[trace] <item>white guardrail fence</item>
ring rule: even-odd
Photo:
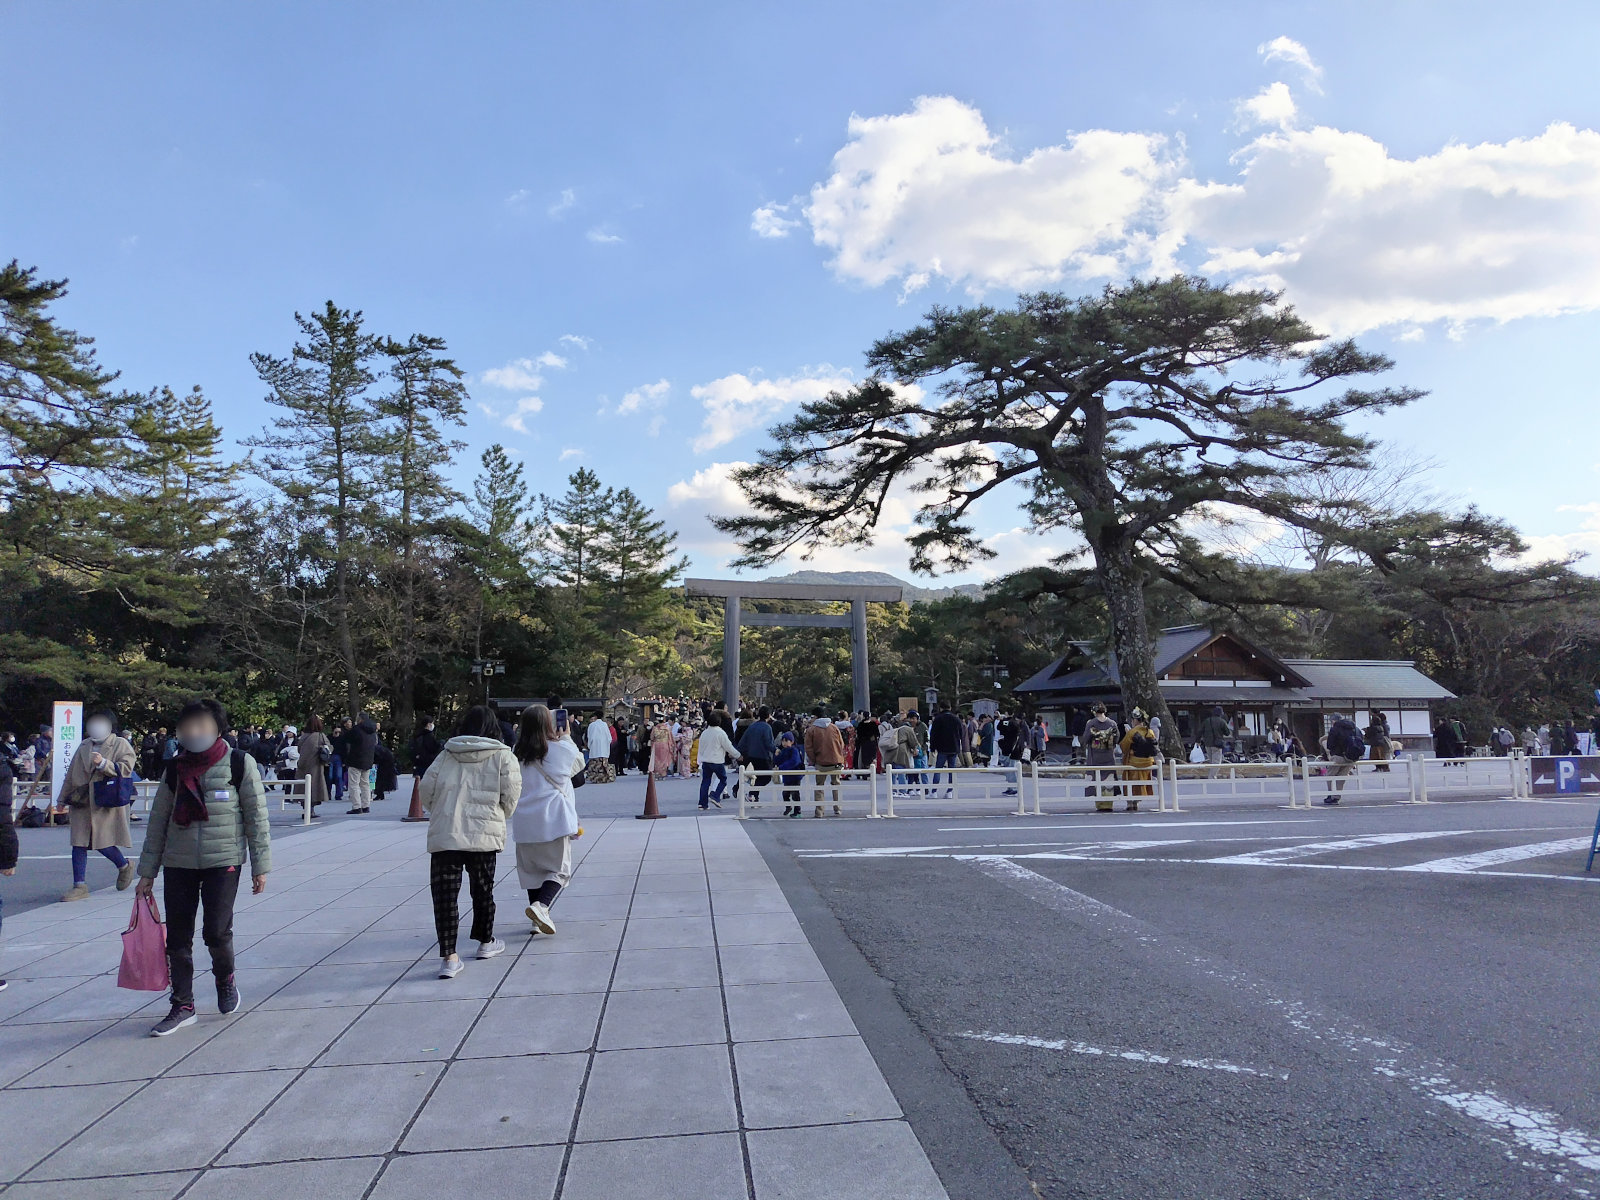
[[[1153,812],[1184,812],[1184,803],[1241,800],[1311,809],[1331,799],[1359,798],[1428,803],[1431,795],[1477,795],[1526,800],[1532,793],[1526,757],[1517,752],[1509,756],[1453,759],[1413,758],[1335,764],[1313,759],[1279,763],[1195,764],[1164,761],[1147,768],[1026,762],[1004,767],[856,769],[831,772],[809,767],[799,771],[759,771],[747,764],[740,767],[739,816],[745,819],[763,810],[777,812],[797,801],[803,808],[864,807],[868,817],[896,817],[899,809],[930,804],[945,810],[966,803],[991,807],[1002,800],[1016,816],[1080,813],[1096,801],[1133,802]],[[759,805],[749,798],[759,791]]]
[[[280,812],[291,802],[301,803],[305,810],[301,824],[312,825],[314,818],[310,805],[304,803],[308,787],[307,780],[262,779],[269,805],[275,794],[280,802]],[[160,780],[140,780],[134,784],[136,797],[134,806],[137,810],[141,804],[144,815],[149,813]]]

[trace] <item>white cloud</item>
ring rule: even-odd
[[[624,240],[621,236],[610,232],[600,226],[595,226],[586,231],[585,237],[591,242],[597,244],[610,244],[619,243]]]
[[[692,444],[694,451],[700,454],[732,441],[744,433],[763,425],[791,407],[807,401],[820,399],[833,391],[847,389],[854,383],[850,373],[824,366],[793,376],[775,379],[753,378],[742,373],[735,373],[692,388],[691,396],[701,401],[705,414],[701,431]]]
[[[526,189],[519,189],[507,196],[504,202],[506,206],[514,208],[520,208],[525,204],[532,194]]]
[[[1236,106],[1236,114],[1241,127],[1268,125],[1286,129],[1294,125],[1297,114],[1297,107],[1289,88],[1283,82],[1274,82],[1253,97],[1240,101]]]
[[[538,360],[525,357],[511,360],[504,366],[487,370],[480,377],[480,382],[486,385],[507,390],[535,390],[542,386],[543,380],[537,369],[540,364]]]
[[[558,219],[574,206],[576,202],[574,189],[563,189],[558,199],[547,208],[547,214],[552,219]]]
[[[1600,133],[1557,123],[1535,137],[1472,146],[1454,145],[1415,159],[1393,159],[1383,145],[1367,135],[1324,127],[1267,133],[1238,152],[1239,181],[1227,184],[1187,183],[1174,190],[1169,227],[1202,250],[1202,270],[1244,282],[1284,288],[1301,312],[1333,333],[1351,333],[1391,324],[1411,326],[1552,315],[1600,308]]]
[[[849,142],[834,155],[832,176],[812,189],[804,211],[816,243],[834,252],[831,266],[840,277],[876,286],[898,279],[909,292],[937,277],[964,284],[975,293],[990,287],[1026,288],[1055,283],[1068,274],[1087,276],[1120,273],[1146,258],[1144,233],[1172,170],[1163,136],[1092,129],[1017,158],[991,133],[978,110],[952,97],[919,97],[908,114],[849,118]]]
[[[1579,529],[1567,533],[1525,536],[1529,549],[1523,557],[1524,562],[1531,563],[1560,559],[1574,553],[1590,556],[1578,568],[1592,574],[1600,569],[1600,502],[1559,506],[1557,511],[1581,513],[1586,515]]]
[[[760,237],[769,239],[784,238],[794,229],[800,226],[803,222],[797,218],[789,216],[791,205],[769,202],[753,210],[750,229]]]
[[[530,433],[525,418],[542,411],[544,402],[539,396],[525,396],[516,401],[511,407],[505,408],[480,402],[475,406],[487,417],[500,425],[522,434]]]
[[[849,138],[803,211],[816,243],[831,252],[830,266],[841,279],[870,286],[898,283],[903,296],[941,279],[972,293],[1059,285],[1063,282],[1195,269],[1231,282],[1280,288],[1309,320],[1338,335],[1395,324],[1407,337],[1438,321],[1458,337],[1465,324],[1600,309],[1600,133],[1557,122],[1534,137],[1452,146],[1412,159],[1397,158],[1369,135],[1325,126],[1295,128],[1294,96],[1278,83],[1243,105],[1255,119],[1278,125],[1243,144],[1222,180],[1196,179],[1161,135],[1092,130],[1018,156],[1000,144],[976,109],[950,97],[922,97],[905,114],[850,118]],[[1282,39],[1262,51],[1311,70]],[[706,448],[729,439],[703,435]]]
[[[568,360],[552,351],[546,350],[539,355],[535,361],[539,366],[554,369],[565,369],[568,365]]]
[[[586,457],[586,451],[579,448],[571,447],[562,448],[557,460],[563,462]]]
[[[626,393],[615,409],[616,415],[628,415],[646,410],[659,408],[667,402],[671,388],[670,383],[664,378],[653,383],[643,385]]]
[[[1323,70],[1313,59],[1307,48],[1301,43],[1286,36],[1280,36],[1262,44],[1257,49],[1265,63],[1279,61],[1288,63],[1302,70],[1307,86],[1320,93]]]
[[[588,351],[592,344],[592,339],[584,335],[564,334],[559,337],[558,341],[563,344],[572,346],[583,351]]]

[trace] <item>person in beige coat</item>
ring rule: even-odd
[[[331,744],[323,731],[323,724],[320,717],[311,716],[296,743],[298,755],[295,775],[306,782],[307,797],[313,808],[329,800],[327,776],[328,762],[322,758],[323,748],[328,748],[329,758],[331,762]]]
[[[487,960],[504,952],[505,944],[494,937],[494,877],[498,854],[505,846],[508,820],[515,811],[522,789],[521,769],[510,748],[499,738],[499,724],[493,709],[479,705],[468,711],[456,736],[449,739],[420,782],[419,797],[429,816],[427,848],[431,858],[430,882],[441,961],[439,979],[453,979],[465,966],[456,951],[462,871],[466,872],[473,909],[472,938],[480,943],[476,957]]]
[[[130,742],[114,733],[114,715],[108,711],[97,711],[86,718],[85,737],[70,762],[60,797],[69,808],[74,885],[62,898],[63,903],[86,899],[90,893],[86,878],[89,850],[100,852],[118,868],[117,890],[125,890],[133,882],[134,866],[121,851],[132,846],[129,806],[103,807],[94,802],[94,783],[134,774],[137,753]]]

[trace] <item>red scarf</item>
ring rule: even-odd
[[[186,828],[195,821],[206,822],[209,816],[204,796],[203,780],[208,771],[230,753],[231,747],[220,735],[209,749],[201,753],[181,752],[174,760],[177,782],[172,820],[180,827]]]

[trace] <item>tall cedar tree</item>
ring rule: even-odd
[[[688,566],[688,559],[676,555],[676,534],[627,488],[614,493],[599,536],[594,545],[589,569],[593,584],[588,616],[596,634],[596,643],[604,658],[600,689],[601,700],[608,698],[616,669],[672,623],[670,583]]]
[[[182,505],[190,497],[201,511],[225,506],[230,469],[217,465],[218,432],[199,393],[179,402],[166,388],[142,395],[114,388],[116,376],[97,364],[90,339],[58,325],[48,310],[66,294],[65,280],[45,280],[13,261],[0,269],[0,546],[0,587],[12,601],[0,623],[0,688],[22,683],[31,689],[23,703],[38,704],[42,690],[68,688],[104,702],[149,706],[197,684],[197,675],[166,660],[165,653],[199,619],[204,595],[189,567],[224,535],[226,525]]]
[[[352,629],[352,574],[365,549],[364,522],[375,493],[374,460],[380,448],[377,410],[369,391],[376,378],[375,360],[381,351],[379,339],[362,331],[362,313],[339,309],[330,301],[309,319],[296,312],[295,320],[307,341],[296,343],[287,358],[257,352],[250,357],[259,377],[270,389],[267,401],[285,411],[260,435],[244,444],[264,450],[259,472],[306,514],[323,521],[330,538],[334,574],[333,619],[349,714],[355,717],[362,707],[362,684]]]
[[[447,511],[464,498],[446,480],[444,472],[463,443],[446,436],[448,427],[462,425],[466,392],[462,371],[447,357],[444,339],[417,334],[402,342],[386,338],[381,345],[392,387],[377,400],[376,412],[388,422],[378,434],[376,483],[382,505],[383,576],[391,576],[393,585],[382,590],[395,613],[379,652],[390,668],[391,724],[403,738],[410,736],[414,713],[417,666],[426,648],[437,639],[421,636],[421,623],[434,624],[449,606],[423,603],[424,590],[440,562],[434,551]]]
[[[478,600],[473,642],[473,657],[481,659],[485,655],[484,636],[485,624],[508,611],[532,589],[529,568],[533,552],[533,537],[530,524],[532,504],[521,463],[513,462],[502,444],[494,443],[481,455],[481,471],[473,483],[473,494],[467,505],[469,523],[465,540],[469,559],[478,577]]]
[[[922,497],[911,545],[913,569],[958,568],[991,554],[970,521],[971,506],[1009,483],[1026,489],[1026,508],[1037,532],[1071,529],[1086,543],[1107,609],[1125,702],[1161,717],[1166,753],[1178,754],[1177,731],[1156,681],[1144,591],[1157,562],[1182,559],[1197,548],[1184,523],[1222,504],[1295,522],[1307,519],[1299,484],[1308,475],[1362,463],[1371,445],[1343,427],[1346,417],[1406,403],[1422,394],[1412,389],[1347,390],[1326,399],[1306,395],[1327,385],[1389,369],[1390,361],[1347,342],[1326,342],[1273,293],[1227,290],[1190,277],[1162,281],[1136,281],[1081,300],[1047,292],[1022,297],[1014,310],[933,308],[924,325],[877,342],[867,356],[871,377],[859,386],[804,405],[796,418],[774,429],[775,444],[734,475],[755,512],[715,521],[743,543],[740,565],[767,564],[794,548],[859,544],[869,539],[896,484]]]

